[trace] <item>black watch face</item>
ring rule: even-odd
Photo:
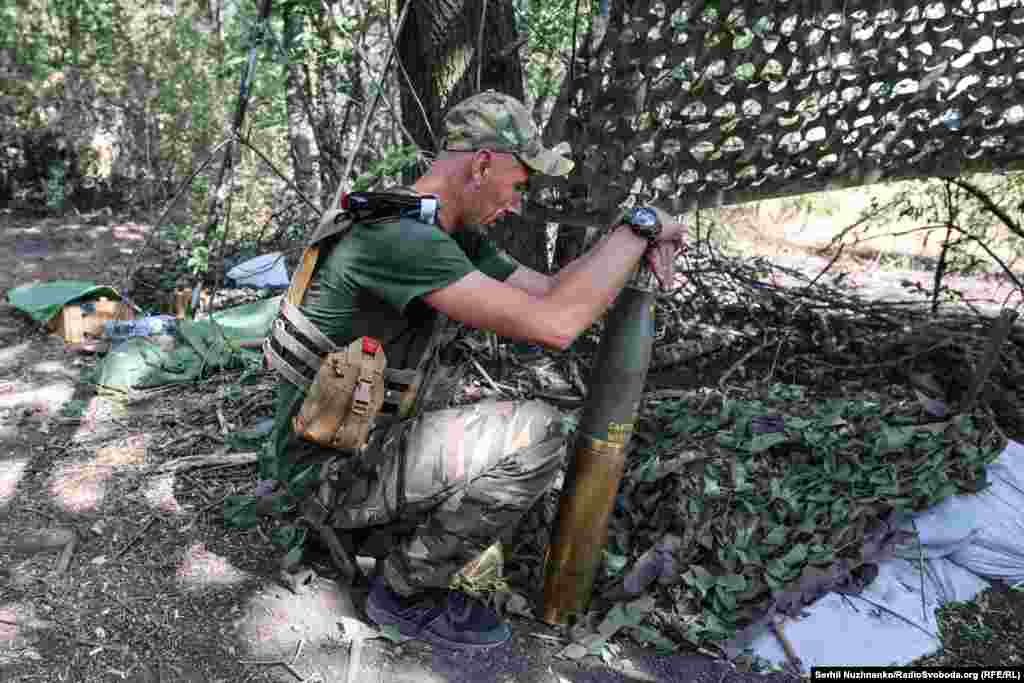
[[[655,227],[658,223],[658,218],[656,213],[651,207],[638,207],[632,211],[631,221],[634,225],[648,227]]]

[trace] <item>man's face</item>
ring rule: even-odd
[[[482,152],[478,158],[481,163],[481,183],[478,195],[476,223],[483,225],[490,225],[501,219],[507,213],[521,213],[522,207],[523,195],[527,190],[530,177],[529,169],[512,154],[504,152]]]

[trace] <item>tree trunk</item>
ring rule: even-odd
[[[314,173],[313,157],[315,144],[311,134],[311,123],[306,115],[310,98],[309,84],[303,67],[304,51],[301,55],[293,52],[295,37],[301,33],[303,26],[303,16],[291,10],[290,5],[285,5],[285,16],[284,49],[288,56],[285,67],[286,104],[290,159],[292,163],[294,181],[301,192],[311,201],[316,202],[319,198],[319,191]]]
[[[398,56],[412,84],[415,96],[403,77],[401,85],[403,120],[411,135],[423,149],[437,151],[431,131],[440,138],[442,118],[449,107],[481,90],[494,89],[517,98],[523,99],[523,73],[516,54],[502,55],[500,49],[516,42],[512,0],[422,0],[413,4],[399,38]],[[486,7],[483,47],[483,65],[477,89],[477,74],[480,62],[476,53],[481,19]],[[429,121],[425,121],[417,97],[422,104]]]
[[[323,47],[316,58],[315,74],[311,78],[316,81],[315,94],[311,95],[310,121],[318,153],[320,180],[320,205],[327,205],[332,199],[346,164],[347,154],[345,147],[349,132],[357,127],[362,107],[357,105],[367,103],[367,94],[363,84],[364,68],[360,60],[347,59],[343,72],[332,51],[343,51],[344,39],[335,25],[346,16],[346,12],[363,12],[355,3],[323,3],[322,11],[312,17],[313,27]],[[361,48],[363,39],[361,35],[358,40]],[[307,74],[304,80],[309,81],[311,77]]]
[[[570,82],[569,74],[565,77],[544,131],[544,144],[550,146],[565,140],[570,142],[574,153],[579,154],[579,133],[581,129],[573,112],[570,98],[576,88],[582,85],[582,74],[589,70],[590,59],[601,51],[610,19],[608,4],[602,1],[600,13],[593,20],[581,42],[580,48],[576,55],[576,84]],[[591,230],[567,225],[559,225],[556,229],[557,233],[553,259],[555,268],[561,268],[576,259],[583,251],[589,239]],[[570,193],[586,195],[589,189],[580,182],[581,170],[578,163],[569,178]]]
[[[401,74],[401,101],[403,122],[418,145],[425,150],[436,152],[443,136],[443,117],[450,107],[478,92],[493,89],[519,99],[524,100],[523,72],[516,51],[506,54],[502,51],[517,42],[512,0],[422,0],[413,4],[398,42],[398,57],[412,85]],[[499,246],[527,266],[543,272],[547,271],[546,235],[543,226],[533,226],[513,215],[489,231]],[[481,18],[484,25],[482,43],[480,39]],[[484,48],[478,53],[478,42]]]

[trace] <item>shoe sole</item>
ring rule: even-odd
[[[508,642],[511,638],[511,631],[506,639],[492,643],[467,643],[450,640],[425,628],[419,626],[412,622],[397,618],[390,614],[376,608],[371,601],[368,601],[366,607],[367,616],[379,626],[393,625],[397,627],[401,635],[457,650],[472,650],[479,651],[492,649]]]

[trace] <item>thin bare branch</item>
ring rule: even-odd
[[[404,65],[403,61],[399,58],[397,62],[400,73],[423,118],[427,132],[430,136],[433,147],[433,151],[440,151],[440,143],[433,129],[430,119],[420,98]],[[388,25],[388,34],[393,50],[397,44],[396,34],[392,33],[390,25]]]
[[[486,25],[486,20],[488,0],[482,0],[482,4],[479,29],[478,31],[476,55],[477,61],[476,88],[476,92],[480,92],[482,81],[482,71],[484,62],[483,45],[484,29]]]
[[[223,148],[232,142],[232,138],[227,138],[216,145],[205,160],[183,181],[174,195],[166,204],[160,216],[150,230],[142,246],[134,253],[130,267],[126,270],[122,282],[121,295],[126,296],[131,278],[136,271],[142,254],[146,252],[165,221],[170,211],[199,174],[209,166]]]
[[[377,104],[381,98],[383,91],[383,83],[397,50],[396,42],[392,41],[384,67],[380,77],[380,85],[369,108],[364,115],[356,141],[339,184],[338,193],[334,198],[332,206],[338,205],[342,193],[346,186],[359,150],[362,146],[369,123]],[[396,32],[400,33],[405,23],[412,2],[407,2],[400,15]]]
[[[950,228],[962,234],[968,239],[978,244],[1002,269],[1013,282],[1022,295],[1024,295],[1024,283],[1018,278],[1004,261],[996,254],[992,250],[985,241],[958,226],[950,224]]]
[[[282,180],[295,192],[303,202],[313,209],[318,216],[322,214],[321,210],[308,198],[302,192],[297,185],[282,173],[269,158],[250,142],[247,137],[239,136],[238,141],[252,151]]]
[[[1009,230],[1018,237],[1024,239],[1024,229],[1001,207],[994,201],[988,193],[968,181],[958,178],[952,178],[951,182],[962,188],[981,203],[984,207],[998,218],[1004,225]]]

